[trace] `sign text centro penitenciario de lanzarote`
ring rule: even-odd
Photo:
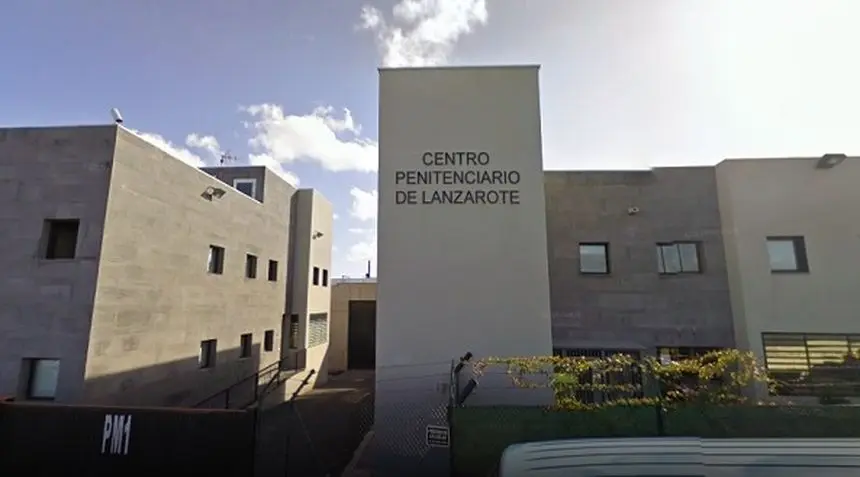
[[[430,151],[420,154],[415,169],[406,169],[396,170],[394,174],[396,188],[395,193],[395,203],[401,205],[520,205],[520,172],[516,170],[494,168],[492,157],[487,151]]]

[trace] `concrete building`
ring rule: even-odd
[[[331,291],[331,340],[327,363],[331,371],[344,371],[350,369],[371,369],[375,368],[376,316],[376,305],[377,283],[375,278],[341,278],[333,281]]]
[[[553,345],[557,353],[599,355],[616,352],[676,356],[727,347],[753,351],[775,375],[794,380],[818,366],[844,360],[849,353],[860,358],[860,323],[855,318],[855,293],[860,281],[854,257],[860,255],[860,212],[854,204],[860,203],[860,158],[819,158],[726,160],[713,167],[675,167],[638,171],[547,171],[545,176],[548,258],[551,298]],[[367,320],[361,304],[375,298],[375,281],[347,280],[333,288],[331,369],[350,369],[351,345],[355,339],[361,349],[373,344],[350,326]],[[795,396],[810,391],[793,388]]]
[[[548,255],[554,348],[564,354],[609,354],[617,352],[642,356],[656,354],[681,355],[700,350],[734,346],[734,341],[728,281],[726,271],[715,171],[713,167],[678,167],[636,171],[551,171],[545,173]]]
[[[331,207],[322,197],[310,190],[299,191],[263,167],[216,168],[202,171],[177,160],[119,125],[85,127],[14,128],[0,130],[0,239],[3,249],[0,264],[0,395],[67,402],[187,405],[289,355],[281,341],[289,324],[283,317],[298,313],[298,332],[307,335],[309,312],[328,313],[327,285],[310,275],[329,275]],[[324,339],[296,343],[296,351],[312,357]],[[320,368],[319,359],[301,363],[307,370]]]
[[[860,159],[836,155],[827,155],[817,158],[797,158],[724,161],[716,166],[718,187],[737,345],[763,358],[770,371],[781,379],[793,383],[780,389],[781,393],[797,395],[820,394],[805,383],[816,378],[816,369],[845,361],[848,354],[860,359],[860,325],[857,296],[860,289],[860,178]]]

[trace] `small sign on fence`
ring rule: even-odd
[[[450,444],[450,432],[448,426],[427,425],[426,430],[426,441],[428,446],[435,447],[448,448]]]

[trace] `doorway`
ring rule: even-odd
[[[375,369],[376,314],[376,301],[370,300],[355,300],[349,302],[348,311],[348,334],[347,365],[348,369]]]

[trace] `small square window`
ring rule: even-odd
[[[60,367],[60,360],[56,359],[40,359],[26,359],[23,365],[28,367],[28,377],[26,393],[26,398],[34,400],[53,400],[56,396]]]
[[[274,260],[268,260],[268,281],[277,281],[278,277],[278,262]]]
[[[79,219],[49,219],[45,221],[43,229],[43,250],[45,259],[71,259],[75,258],[80,225]]]
[[[240,358],[247,358],[252,356],[253,335],[251,333],[247,333],[240,336]]]
[[[319,285],[320,283],[320,268],[318,267],[313,267],[312,280],[312,284],[315,285]]]
[[[700,259],[700,244],[693,242],[657,243],[657,249],[658,271],[661,274],[693,274],[701,272]]]
[[[216,246],[211,244],[209,248],[208,263],[208,272],[214,274],[223,274],[224,261],[225,255],[225,251],[223,247]]]
[[[580,272],[583,274],[608,274],[610,270],[609,265],[608,243],[580,243],[579,247],[580,265]]]
[[[274,351],[274,334],[275,334],[274,330],[266,330],[264,333],[264,351],[269,352]]]
[[[200,347],[199,366],[204,369],[215,367],[217,355],[217,340],[213,339],[202,341]]]
[[[245,277],[251,279],[255,279],[257,276],[258,260],[256,256],[249,254],[246,255]]]
[[[767,246],[770,268],[773,273],[802,273],[809,272],[809,267],[804,238],[800,236],[790,236],[786,237],[767,237]]]
[[[256,179],[235,179],[233,182],[233,187],[239,191],[252,198],[256,198]]]
[[[323,269],[322,272],[322,286],[327,288],[329,279],[328,275],[329,273],[327,269]]]

